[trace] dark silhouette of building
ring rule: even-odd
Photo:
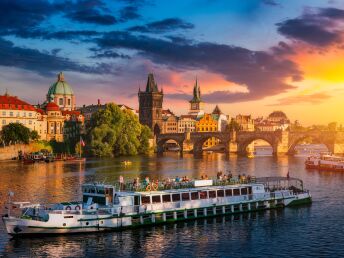
[[[162,117],[163,90],[161,88],[160,92],[154,78],[154,76],[151,72],[148,76],[147,84],[144,92],[139,89],[138,95],[139,101],[139,119],[141,124],[146,125],[151,128],[155,135],[160,133],[162,129],[163,118]]]

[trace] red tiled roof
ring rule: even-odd
[[[40,109],[41,108],[36,108],[36,111],[39,113],[43,115],[45,113],[44,110]]]
[[[76,115],[77,116],[81,114],[81,112],[76,110],[71,111],[67,110],[61,112],[63,113],[61,114],[65,115],[69,114],[70,115]]]
[[[0,94],[0,109],[20,110],[35,111],[35,108],[30,104],[17,98],[16,96],[3,95],[1,96]]]
[[[52,102],[50,102],[46,105],[45,109],[48,111],[59,111],[59,107],[56,103]]]

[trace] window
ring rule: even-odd
[[[206,191],[203,191],[199,193],[200,195],[200,199],[207,199],[208,197],[206,196],[208,196]]]
[[[6,120],[2,120],[2,124],[5,125],[6,125]]]
[[[163,194],[162,199],[164,203],[169,202],[171,202],[171,195],[164,195]]]
[[[240,195],[240,189],[233,189],[233,195],[236,196]]]
[[[63,105],[63,98],[60,98],[59,101],[59,105]]]
[[[172,201],[175,202],[180,201],[180,194],[179,193],[177,194],[172,194]]]
[[[68,99],[68,104],[70,107],[71,103],[71,99]]]
[[[160,195],[155,195],[157,196],[152,196],[152,203],[161,203],[161,199]]]
[[[224,190],[217,190],[217,196],[220,197],[224,197]]]
[[[190,200],[190,198],[189,193],[182,193],[182,201],[186,201]]]
[[[29,124],[32,125],[32,120],[29,120]]]
[[[225,192],[226,196],[232,196],[232,189],[226,189]]]
[[[191,200],[195,200],[199,199],[198,192],[191,192]]]
[[[10,116],[13,117],[13,112],[10,112]]]
[[[6,116],[6,111],[3,111],[2,114],[4,116]]]
[[[216,192],[214,191],[209,191],[209,198],[216,198]]]
[[[150,196],[141,196],[141,203],[144,204],[150,204]]]
[[[32,113],[31,112],[28,114],[30,118],[31,116],[32,118]]]
[[[248,194],[252,194],[252,187],[248,187]]]
[[[247,195],[247,188],[241,188],[241,195]]]

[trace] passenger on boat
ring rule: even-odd
[[[145,186],[149,184],[150,182],[150,180],[148,176],[146,176],[144,180],[144,184]]]
[[[124,179],[122,175],[119,176],[120,190],[124,190]]]
[[[181,180],[178,175],[177,177],[176,175],[175,182],[179,183],[180,181],[181,183]]]

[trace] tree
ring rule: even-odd
[[[337,129],[337,123],[336,122],[332,122],[328,124],[328,130],[331,131],[336,131]]]
[[[226,129],[228,129],[226,130],[230,132],[232,131],[236,131],[236,132],[241,130],[241,127],[239,123],[232,118],[229,124],[228,124]]]
[[[10,145],[10,144],[23,143],[28,144],[30,140],[30,132],[29,128],[28,128],[23,125],[19,123],[11,123],[2,127],[2,139],[5,144]]]
[[[40,137],[37,131],[34,130],[30,132],[30,139],[34,141],[40,140],[39,139]]]
[[[141,125],[138,120],[137,116],[130,111],[123,111],[115,104],[112,103],[107,105],[105,109],[98,111],[92,115],[90,126],[87,131],[87,136],[89,144],[88,149],[91,155],[98,156],[108,156],[131,155],[135,155],[139,153],[147,153],[149,149],[149,137],[151,136],[151,132],[149,128]]]

